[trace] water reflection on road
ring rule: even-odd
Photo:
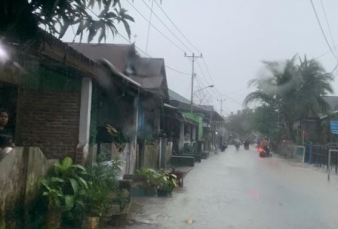
[[[338,218],[335,209],[338,203],[338,176],[332,176],[332,180],[328,182],[324,171],[311,166],[293,162],[275,156],[271,158],[259,158],[257,152],[253,149],[246,151],[235,152],[234,148],[230,147],[226,152],[213,155],[207,160],[198,163],[185,179],[185,187],[176,191],[171,198],[146,198],[134,199],[134,209],[133,218],[137,223],[127,228],[195,228],[229,228],[233,229],[254,228],[260,229],[269,228],[279,229],[292,228],[315,228],[338,228]]]

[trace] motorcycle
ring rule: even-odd
[[[226,144],[222,144],[221,148],[221,152],[223,152],[227,149],[227,145]]]
[[[240,145],[239,143],[235,143],[234,145],[235,145],[237,153],[239,151]]]
[[[272,157],[272,153],[271,155],[270,150],[267,146],[264,150],[264,147],[260,146],[258,148],[259,156],[262,157]]]
[[[244,148],[245,150],[249,150],[249,144],[248,143],[244,143]]]

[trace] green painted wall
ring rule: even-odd
[[[188,112],[183,112],[182,115],[193,120],[198,123],[198,140],[201,141],[203,140],[203,117],[201,115]]]
[[[48,69],[38,66],[33,69],[28,70],[21,78],[21,84],[27,89],[33,90],[52,91],[59,91],[76,92],[80,92],[82,83],[81,78],[70,77]]]

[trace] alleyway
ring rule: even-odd
[[[227,152],[213,155],[207,160],[203,160],[201,164],[197,164],[187,177],[185,181],[185,187],[179,190],[170,198],[157,198],[135,199],[135,212],[133,216],[137,223],[127,228],[192,228],[196,229],[200,228],[259,229],[271,228],[275,229],[298,228],[296,229],[338,228],[337,208],[338,204],[338,176],[332,176],[331,181],[326,181],[327,177],[323,170],[317,169],[311,166],[284,160],[275,156],[271,158],[259,158],[255,150],[244,151],[236,152],[231,145]]]

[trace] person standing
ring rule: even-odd
[[[9,118],[8,112],[4,110],[0,110],[0,148],[1,150],[5,150],[7,148],[14,147],[13,139],[13,135],[11,131],[5,127],[8,124]]]

